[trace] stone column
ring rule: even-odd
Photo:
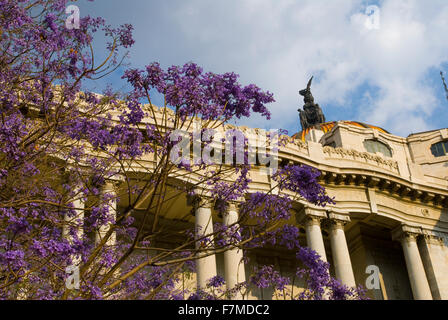
[[[206,289],[207,281],[211,278],[217,275],[216,259],[214,254],[208,255],[210,252],[207,248],[213,249],[213,236],[202,239],[204,235],[213,234],[212,204],[208,202],[196,204],[195,215],[196,239],[199,239],[196,243],[196,249],[200,249],[203,250],[197,254],[200,256],[205,256],[196,260],[197,282],[198,288]]]
[[[74,236],[70,233],[70,229],[75,228],[75,234],[78,239],[82,238],[84,233],[83,229],[84,225],[84,216],[85,204],[82,199],[77,199],[72,202],[75,215],[65,215],[64,220],[64,224],[62,232],[64,238],[68,240],[72,245]],[[79,265],[81,262],[81,256],[77,255],[72,257],[72,261],[73,265]]]
[[[114,222],[117,214],[117,202],[116,181],[107,181],[103,189],[103,193],[106,193],[112,195],[112,199],[110,203],[108,215]],[[104,237],[110,229],[111,222],[100,226],[95,236],[95,241],[96,245],[99,245]],[[113,232],[108,239],[105,245],[108,246],[114,246],[116,243],[116,234],[117,233]]]
[[[351,220],[348,216],[333,213],[329,213],[330,222],[329,229],[330,237],[334,268],[335,268],[336,278],[340,280],[344,284],[350,287],[356,286],[355,279],[353,271],[349,252],[345,235],[344,228],[345,224]]]
[[[243,258],[243,251],[238,248],[234,248],[224,252],[224,258],[225,278],[227,291],[233,289],[237,284],[246,281],[245,272],[245,268]],[[235,223],[238,221],[238,216],[237,207],[235,203],[229,203],[228,205],[227,212],[223,216],[223,221],[226,226],[232,226],[232,229],[237,230],[239,229],[239,225]],[[243,295],[239,291],[231,297],[234,299],[241,300]]]
[[[327,260],[323,238],[322,234],[321,225],[321,220],[326,218],[327,216],[325,211],[314,210],[309,208],[305,208],[299,216],[299,223],[304,224],[306,232],[307,246],[317,252],[320,256],[322,260],[326,262]]]
[[[421,257],[417,245],[417,237],[421,232],[420,228],[403,225],[393,231],[392,234],[393,239],[401,242],[402,246],[412,291],[415,300],[432,300],[431,290],[430,289]]]
[[[430,230],[423,230],[423,237],[418,241],[418,245],[424,267],[433,298],[436,300],[448,300],[448,256],[444,250],[444,246],[443,239],[436,233]]]

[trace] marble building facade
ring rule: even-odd
[[[279,148],[278,159],[280,166],[289,163],[309,165],[321,170],[320,182],[326,189],[329,195],[335,198],[336,204],[324,208],[312,206],[304,201],[297,201],[294,205],[294,223],[302,229],[304,243],[319,253],[323,259],[331,264],[331,273],[348,286],[365,285],[368,274],[365,269],[373,265],[379,269],[380,288],[369,290],[368,295],[374,299],[448,299],[448,155],[446,146],[448,139],[448,128],[413,134],[407,137],[396,136],[379,127],[352,121],[335,121],[315,125],[287,139],[287,143]],[[192,281],[199,287],[204,287],[207,280],[218,273],[225,278],[227,288],[232,288],[237,283],[245,280],[251,268],[257,265],[274,264],[285,275],[295,268],[293,260],[282,248],[252,251],[249,264],[243,263],[241,250],[233,249],[222,254],[212,255],[197,260],[197,273]],[[230,204],[226,215],[220,217],[211,204],[206,202],[199,207],[192,207],[186,196],[166,204],[164,220],[199,226],[205,232],[211,232],[215,221],[231,224],[238,220],[238,203]],[[250,174],[250,190],[267,192],[272,186],[271,178],[255,169]],[[270,290],[256,290],[243,298],[252,299],[270,299],[275,298]],[[245,134],[255,134],[258,129],[226,125],[223,129],[239,129]],[[127,203],[118,203],[117,211]],[[120,193],[119,182],[114,188]],[[149,168],[152,159],[147,159]],[[135,208],[136,216],[140,208]],[[189,214],[193,208],[195,215]]]

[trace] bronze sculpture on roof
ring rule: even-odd
[[[299,108],[298,110],[300,115],[300,119],[302,130],[304,130],[314,125],[324,123],[326,120],[321,108],[320,108],[319,104],[314,103],[314,98],[311,92],[311,85],[313,78],[312,76],[307,85],[307,88],[299,91],[299,94],[304,97],[304,103],[303,110]]]

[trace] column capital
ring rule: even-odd
[[[221,212],[218,213],[222,214],[230,212],[237,212],[239,211],[239,207],[241,202],[236,200],[226,201],[220,200],[216,200],[214,203],[214,209]]]
[[[199,208],[203,208],[212,209],[214,204],[213,203],[211,200],[206,198],[202,198],[200,203],[198,207]]]
[[[296,214],[296,221],[300,224],[308,224],[306,223],[316,224],[320,225],[320,221],[327,218],[327,214],[325,210],[320,209],[320,210],[314,207],[308,206],[306,206]]]
[[[228,201],[227,204],[227,212],[233,211],[234,212],[238,212],[239,210],[240,203],[236,201]]]
[[[423,234],[421,228],[419,227],[403,224],[399,226],[392,230],[391,234],[392,236],[392,240],[397,241],[401,241],[404,239],[408,241],[416,241],[418,236]]]
[[[104,190],[109,191],[115,191],[119,188],[120,184],[124,182],[125,180],[125,176],[121,174],[116,174],[112,176],[106,179],[105,178],[105,183],[103,187]]]
[[[328,214],[329,224],[330,227],[336,228],[340,228],[342,229],[347,223],[351,221],[350,217],[346,214],[341,212],[336,213],[336,211],[332,210],[330,210]]]
[[[195,211],[199,208],[205,208],[212,209],[214,205],[212,199],[205,196],[203,196],[196,194],[190,194],[186,196],[187,202],[187,206],[193,207],[192,208],[191,212],[193,216],[195,215]]]
[[[305,226],[310,226],[315,225],[319,226],[321,225],[321,221],[326,218],[322,217],[313,215],[305,215],[302,219],[301,223],[302,222]]]
[[[437,232],[430,230],[426,229],[422,229],[423,239],[430,244],[437,245],[442,245],[444,244],[443,237]]]
[[[239,216],[239,210],[240,202],[236,201],[216,201],[214,205],[214,210],[218,212],[218,217],[224,219],[223,221],[228,223],[230,221],[233,223],[237,221]],[[229,217],[232,216],[232,218]]]

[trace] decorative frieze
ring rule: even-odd
[[[389,160],[385,159],[380,156],[376,155],[366,152],[362,152],[351,149],[340,148],[336,148],[325,146],[322,151],[330,157],[334,157],[353,160],[365,162],[370,163],[376,165],[380,165],[384,166],[387,170],[399,173],[398,172],[398,163],[393,160]]]

